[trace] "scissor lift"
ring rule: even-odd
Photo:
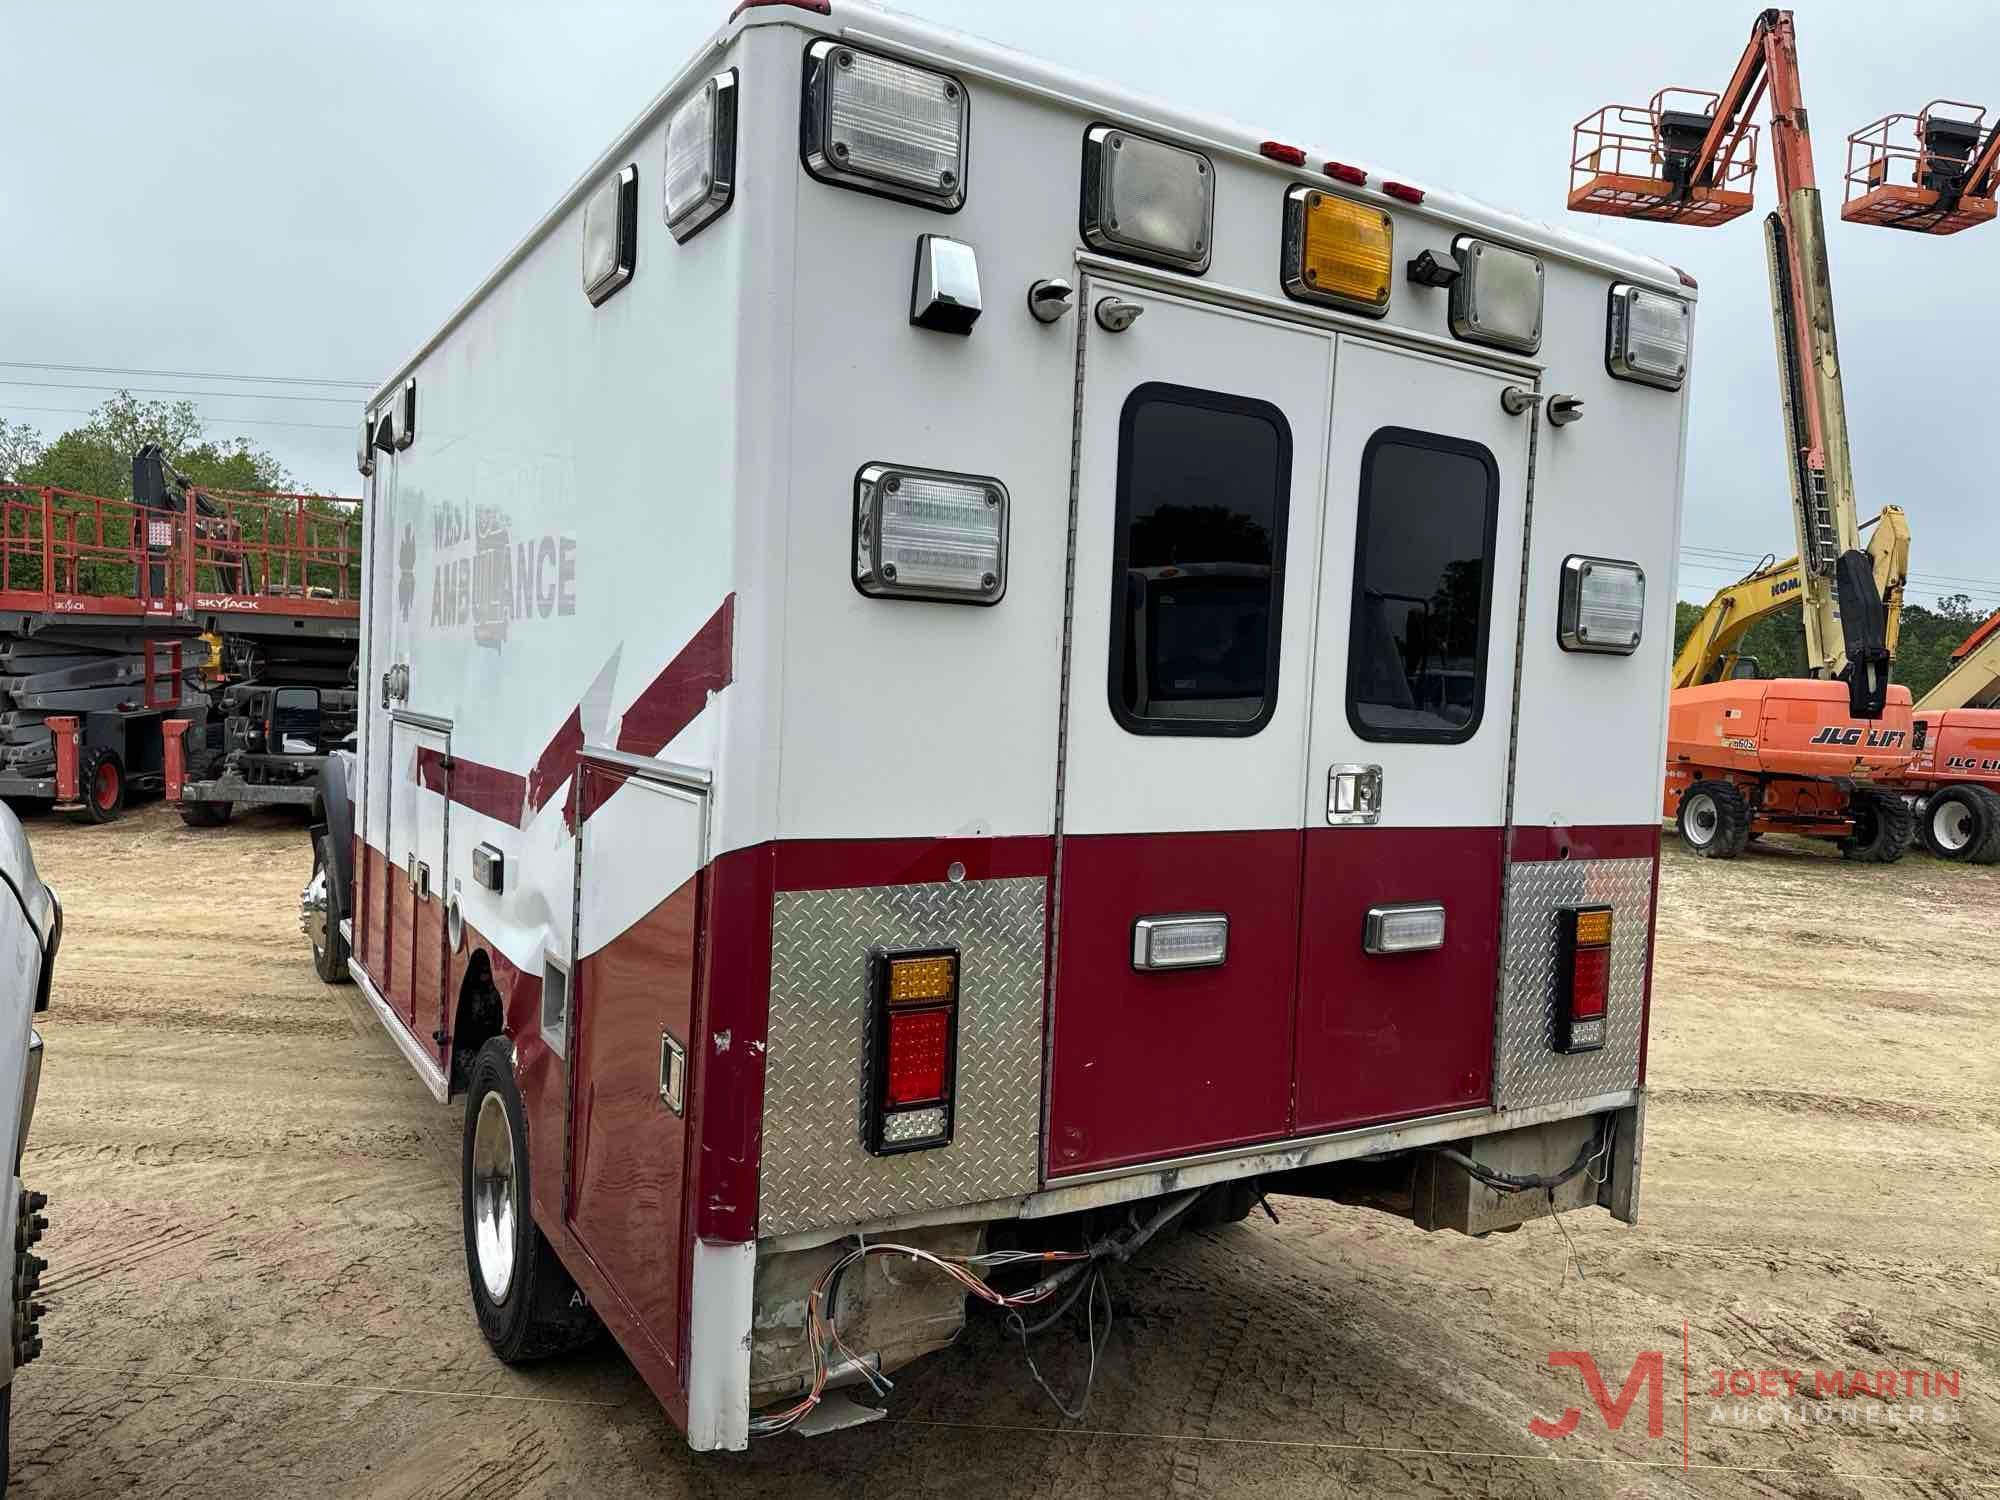
[[[1996,193],[2000,193],[2000,129],[1987,126],[1984,107],[1940,98],[1915,114],[1897,113],[1884,116],[1849,136],[1842,219],[1848,222],[1934,234],[1953,234],[1996,218]]]

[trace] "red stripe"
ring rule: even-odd
[[[938,838],[786,841],[773,846],[776,855],[775,886],[778,891],[802,891],[939,882],[949,879],[952,865],[962,865],[962,877],[973,880],[1048,876],[1051,870],[1053,840],[1043,836],[1014,836],[997,838]]]
[[[574,710],[543,751],[529,774],[526,786],[527,807],[530,813],[538,812],[573,773],[584,738],[579,708]]]
[[[1569,859],[1655,858],[1659,851],[1661,831],[1658,822],[1638,825],[1566,826],[1518,826],[1511,832],[1510,859],[1521,862]]]
[[[732,593],[689,642],[634,701],[625,713],[617,746],[620,751],[652,758],[702,710],[710,693],[720,691],[731,682],[734,597]]]

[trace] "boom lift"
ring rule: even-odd
[[[1911,717],[1908,690],[1889,686],[1890,649],[1885,604],[1871,559],[1860,545],[1822,218],[1790,11],[1763,11],[1724,90],[1663,89],[1646,109],[1609,105],[1576,126],[1569,203],[1575,211],[1710,227],[1731,221],[1752,207],[1758,138],[1751,116],[1767,92],[1778,205],[1765,224],[1798,550],[1808,678],[1718,682],[1676,688],[1670,706],[1665,804],[1690,848],[1708,857],[1732,858],[1759,832],[1776,831],[1839,839],[1844,856],[1875,862],[1899,859],[1912,829],[1910,808],[1883,781],[1901,774],[1910,759]]]

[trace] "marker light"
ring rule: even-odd
[[[1295,299],[1326,303],[1378,317],[1386,313],[1390,299],[1393,224],[1387,211],[1303,186],[1295,186],[1286,192],[1282,278],[1285,291]]]
[[[1325,174],[1336,180],[1350,185],[1361,186],[1366,184],[1367,176],[1365,169],[1345,163],[1330,161],[1323,166]]]
[[[1140,917],[1133,926],[1132,967],[1143,972],[1220,966],[1227,958],[1229,918],[1222,914]]]
[[[584,293],[593,306],[601,304],[631,280],[636,258],[637,167],[629,164],[594,190],[583,208],[581,274]]]
[[[813,43],[806,55],[802,156],[809,173],[822,181],[860,188],[951,212],[964,203],[967,160],[967,94],[957,79],[824,40]]]
[[[1631,655],[1641,642],[1645,601],[1645,576],[1638,564],[1609,559],[1572,555],[1564,559],[1559,601],[1558,640],[1562,650]]]
[[[1556,1003],[1552,1040],[1555,1050],[1566,1053],[1599,1050],[1604,1046],[1611,972],[1613,908],[1606,906],[1564,909],[1558,912],[1559,948]]]
[[[1690,307],[1683,300],[1619,282],[1611,287],[1606,362],[1610,375],[1668,389],[1679,389],[1686,378],[1690,339]]]
[[[1435,902],[1389,904],[1371,907],[1365,915],[1363,940],[1364,952],[1380,955],[1437,950],[1444,946],[1446,915],[1444,905]]]
[[[710,78],[702,89],[676,108],[668,120],[663,178],[663,211],[666,224],[677,242],[684,242],[727,210],[733,197],[737,106],[737,75],[734,69]]]
[[[871,1081],[868,1094],[867,1147],[873,1154],[882,1155],[946,1144],[951,1138],[956,1056],[959,955],[953,948],[897,954],[877,953],[871,958]]]
[[[995,479],[872,463],[861,470],[856,480],[853,579],[858,590],[873,597],[902,597],[977,604],[995,604],[1005,593],[1009,502],[1006,488]]]
[[[1081,222],[1083,238],[1092,248],[1200,274],[1209,268],[1213,235],[1215,174],[1210,160],[1201,153],[1140,136],[1121,128],[1098,124],[1085,136]]]
[[[1537,352],[1541,339],[1544,299],[1544,267],[1537,256],[1471,236],[1461,236],[1454,241],[1454,257],[1463,273],[1452,281],[1448,321],[1456,338],[1528,353]]]
[[[1260,154],[1269,159],[1293,166],[1303,166],[1307,159],[1306,153],[1302,148],[1274,141],[1263,141],[1259,148]]]

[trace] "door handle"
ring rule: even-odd
[[[686,1059],[685,1047],[670,1033],[663,1032],[661,1038],[659,1094],[662,1104],[676,1116],[683,1116],[685,1104]]]
[[[1096,323],[1107,332],[1122,333],[1132,326],[1145,310],[1142,305],[1126,301],[1116,296],[1107,295],[1095,303],[1094,316]]]
[[[1327,822],[1334,826],[1373,825],[1379,821],[1383,792],[1383,771],[1380,765],[1336,764],[1330,767],[1328,779]]]

